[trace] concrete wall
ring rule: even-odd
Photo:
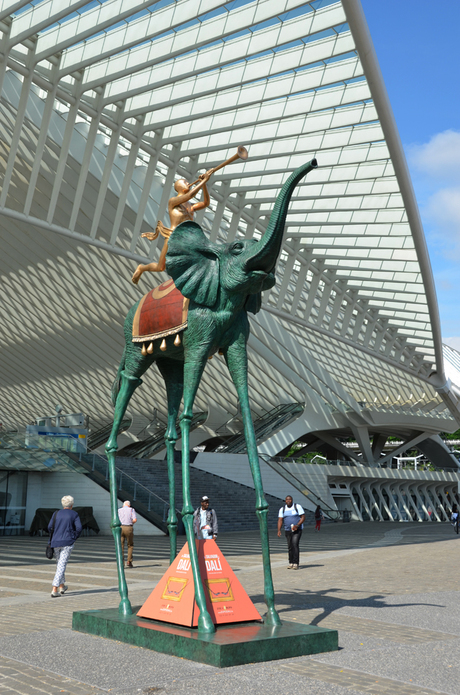
[[[94,516],[100,528],[100,535],[111,535],[110,524],[111,520],[110,507],[110,497],[109,493],[84,475],[71,472],[42,472],[38,473],[30,472],[28,478],[27,503],[25,527],[27,532],[35,514],[36,509],[41,507],[61,509],[61,496],[68,495],[74,496],[75,506],[92,506]],[[139,515],[134,532],[138,535],[164,535],[162,531]]]
[[[210,453],[205,453],[199,453],[192,465],[204,471],[218,475],[248,486],[254,488],[252,476],[247,455]],[[317,506],[312,502],[262,460],[259,459],[264,492],[283,499],[288,495],[292,496],[295,502],[299,503],[306,509],[314,511]]]

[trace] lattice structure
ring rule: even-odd
[[[444,376],[439,318],[430,264],[406,164],[359,0],[240,0],[224,3],[217,0],[104,1],[44,0],[33,3],[5,0],[0,8],[0,211],[4,300],[2,308],[4,377],[0,388],[5,418],[24,422],[49,409],[57,398],[71,409],[82,409],[102,424],[111,414],[105,390],[121,352],[120,317],[148,286],[143,275],[141,291],[128,283],[137,262],[158,257],[159,247],[140,238],[165,216],[175,178],[195,179],[198,172],[223,161],[242,143],[249,149],[249,159],[222,170],[210,181],[211,208],[197,218],[213,241],[262,235],[274,200],[289,172],[316,155],[320,166],[294,192],[275,288],[264,297],[263,311],[252,321],[250,386],[257,415],[290,400],[311,403],[325,430],[340,426],[333,418],[353,413],[363,427],[378,426],[380,415],[410,418],[409,430],[456,430],[457,401]],[[236,413],[235,396],[223,363],[215,357],[203,380],[197,408]],[[148,415],[155,406],[165,414],[162,380],[151,374],[134,407]],[[302,422],[303,431],[319,428],[307,407]]]

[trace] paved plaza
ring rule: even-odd
[[[284,692],[314,695],[351,695],[355,693],[421,695],[437,693],[456,695],[460,692],[460,670],[459,539],[449,524],[427,523],[325,524],[319,534],[306,527],[301,542],[301,566],[299,571],[287,571],[286,541],[271,534],[271,549],[278,608],[283,619],[339,629],[339,652],[220,669],[71,631],[72,611],[116,606],[118,601],[113,545],[111,537],[82,537],[77,543],[67,570],[68,595],[53,601],[49,595],[54,563],[44,559],[45,538],[0,537],[0,693],[85,695],[107,693],[114,695],[211,693],[279,695]],[[256,532],[219,535],[218,543],[259,610],[264,613],[260,541]],[[167,567],[168,539],[163,537],[136,537],[134,569],[127,571],[132,605],[141,605]]]

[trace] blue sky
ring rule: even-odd
[[[436,284],[443,336],[454,347],[460,349],[460,89],[460,0],[361,0],[367,20],[405,151],[422,217]]]

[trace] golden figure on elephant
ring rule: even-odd
[[[139,264],[132,277],[132,283],[137,284],[143,272],[161,272],[165,270],[165,260],[168,247],[168,242],[169,238],[177,226],[183,222],[188,221],[193,221],[194,213],[208,207],[210,202],[210,198],[206,184],[212,174],[215,170],[211,169],[199,177],[199,181],[198,185],[194,186],[185,179],[180,179],[175,182],[174,187],[177,195],[169,199],[168,206],[168,211],[171,225],[168,229],[161,221],[158,222],[154,233],[151,232],[143,233],[142,237],[147,238],[152,241],[156,239],[160,233],[165,239],[159,260],[160,261],[147,264]],[[194,204],[189,202],[203,189],[203,201]]]
[[[210,202],[210,198],[206,184],[213,173],[238,159],[246,160],[249,156],[245,147],[239,146],[236,154],[224,162],[200,175],[198,179],[191,184],[184,178],[177,180],[174,185],[177,195],[170,198],[168,202],[168,210],[171,227],[167,227],[158,220],[155,232],[144,233],[140,236],[153,241],[161,234],[165,239],[158,263],[152,262],[148,264],[139,264],[132,277],[132,283],[137,284],[143,272],[163,272],[166,266],[165,260],[168,249],[168,241],[171,235],[178,225],[187,221],[193,221],[194,213],[207,208]],[[201,202],[192,204],[190,201],[203,189],[203,198]]]

